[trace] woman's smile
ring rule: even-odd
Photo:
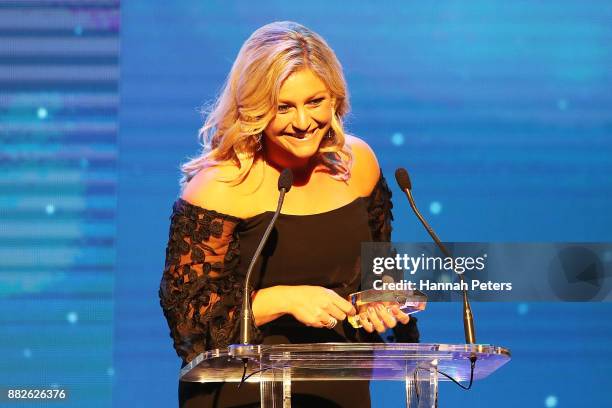
[[[316,129],[315,131],[304,133],[285,133],[284,135],[291,138],[296,139],[301,142],[311,140],[314,135],[314,133],[318,131]]]

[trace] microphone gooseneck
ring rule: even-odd
[[[443,254],[447,257],[454,259],[453,257],[421,214],[417,207],[411,192],[412,185],[407,170],[403,168],[398,168],[395,173],[395,177],[400,189],[405,192],[412,210],[420,221]],[[463,319],[466,344],[475,344],[476,340],[475,333],[475,329],[473,321],[473,316],[466,289],[464,284],[465,280],[463,274],[457,273],[459,276],[462,283],[463,301]]]
[[[251,276],[256,262],[261,253],[279,215],[284,201],[284,196],[291,188],[293,181],[293,173],[289,168],[285,168],[281,173],[278,180],[279,197],[276,210],[261,239],[258,246],[255,251],[249,264],[245,278],[243,289],[243,293],[240,328],[240,340],[241,344],[246,345],[250,344],[252,337],[252,327],[253,315],[249,290]]]

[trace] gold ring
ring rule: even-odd
[[[324,327],[328,329],[332,329],[337,325],[338,321],[336,318],[332,317],[330,317],[328,321],[324,325]]]

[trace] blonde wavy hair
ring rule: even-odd
[[[311,69],[325,84],[335,100],[329,137],[324,138],[315,159],[325,166],[333,177],[342,180],[349,180],[352,157],[350,149],[345,143],[346,138],[342,120],[350,109],[347,89],[341,66],[335,54],[322,37],[298,23],[285,21],[268,24],[255,31],[242,46],[218,98],[209,110],[199,134],[202,150],[201,154],[180,166],[183,174],[181,181],[182,187],[203,168],[230,161],[237,165],[239,172],[236,178],[224,181],[239,183],[247,176],[261,147],[263,131],[276,114],[279,93],[282,83],[293,73],[303,69]]]

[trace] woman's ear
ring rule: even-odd
[[[337,102],[337,98],[333,96],[330,99],[330,105],[333,118],[334,117],[338,118],[337,113],[337,108],[336,104]]]

